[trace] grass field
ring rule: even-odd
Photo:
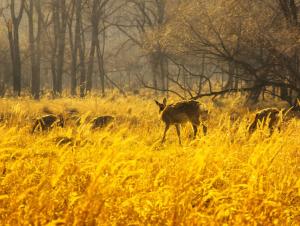
[[[207,102],[210,112],[207,135],[199,134],[196,140],[191,140],[192,130],[190,125],[184,126],[182,136],[183,145],[179,147],[174,127],[169,130],[166,143],[161,146],[160,141],[163,130],[163,124],[159,119],[158,110],[151,98],[111,96],[104,98],[42,100],[38,102],[28,99],[13,100],[8,98],[0,100],[1,123],[0,128],[0,225],[183,225],[300,225],[300,120],[292,119],[281,132],[277,131],[270,137],[267,130],[258,131],[249,137],[246,129],[253,114],[242,108],[235,100],[231,100],[225,107],[217,108]],[[41,115],[45,106],[58,114],[67,108],[76,107],[84,117],[108,114],[116,117],[115,121],[106,128],[96,131],[91,131],[86,123],[78,127],[70,123],[64,128],[56,128],[49,132],[30,134],[33,119],[37,116]],[[233,108],[238,109],[239,121],[231,122],[229,114]],[[60,142],[68,137],[68,143]]]

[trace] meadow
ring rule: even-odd
[[[205,137],[201,131],[195,140],[191,140],[192,130],[190,125],[183,126],[182,135],[183,146],[179,145],[174,127],[169,130],[166,143],[160,144],[163,128],[163,124],[159,118],[157,107],[151,97],[145,97],[111,95],[105,98],[89,97],[84,99],[74,98],[34,101],[27,98],[0,100],[0,225],[233,225],[300,225],[300,119],[293,119],[281,130],[269,135],[267,129],[262,128],[249,137],[247,129],[253,113],[244,108],[238,98],[231,98],[220,107],[213,106],[209,99],[203,99],[210,111],[210,116],[207,122],[208,132]],[[48,132],[30,133],[33,119],[43,113],[46,107],[56,113],[64,112],[68,108],[77,108],[84,117],[108,114],[116,117],[115,121],[105,128],[94,131],[90,130],[88,124],[77,125],[67,122],[65,128],[55,128]],[[234,120],[230,116],[233,110],[238,119]]]

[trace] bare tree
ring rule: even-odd
[[[53,82],[53,92],[60,95],[62,92],[62,81],[64,69],[65,44],[66,37],[67,17],[67,7],[66,0],[53,0],[51,4],[52,4],[52,9],[53,31],[53,41],[54,45],[53,46],[51,63]]]
[[[71,64],[71,95],[75,96],[77,87],[77,75],[80,71],[80,78],[79,82],[80,92],[80,96],[83,97],[86,92],[86,86],[85,51],[85,29],[83,23],[83,15],[84,5],[82,0],[73,0],[71,3],[71,9],[69,12],[68,24],[69,36],[69,41],[71,52],[71,59],[72,57]],[[74,33],[73,30],[73,19],[75,13],[75,18]]]
[[[67,25],[68,25],[69,41],[71,56],[71,67],[70,71],[71,85],[71,95],[74,96],[76,95],[77,80],[76,76],[77,68],[77,60],[78,42],[78,37],[77,32],[79,33],[78,29],[79,25],[79,23],[77,26],[77,19],[76,21],[75,37],[74,39],[73,24],[74,19],[75,3],[76,5],[75,1],[72,1],[72,6],[70,11],[69,12],[68,22]]]
[[[25,10],[27,14],[28,22],[29,46],[31,65],[31,91],[32,95],[35,99],[39,99],[40,97],[40,80],[41,50],[41,46],[42,20],[42,16],[41,4],[40,0],[29,0],[27,5],[26,3],[26,5]],[[37,14],[37,26],[36,33],[34,28],[35,26],[34,19],[34,15]]]
[[[152,84],[156,91],[160,83],[161,90],[165,90],[167,83],[167,58],[165,57],[164,50],[159,42],[155,42],[151,36],[155,30],[159,30],[164,24],[166,20],[166,0],[137,1],[135,0],[126,1],[129,10],[126,10],[122,18],[122,21],[117,23],[116,25],[132,42],[138,46],[143,50],[147,49],[147,55],[148,61],[150,65],[152,74]],[[128,21],[128,23],[124,23],[124,21]],[[150,39],[153,42],[149,42]]]
[[[224,1],[194,1],[184,2],[181,7],[174,11],[171,19],[164,28],[165,33],[154,36],[159,38],[159,42],[171,57],[184,62],[182,59],[200,59],[205,54],[208,60],[206,69],[215,67],[222,72],[225,72],[228,76],[227,86],[224,87],[226,91],[231,92],[239,90],[245,90],[249,91],[249,100],[256,102],[263,91],[277,96],[270,87],[278,87],[281,91],[280,98],[289,102],[292,106],[300,93],[299,79],[298,58],[294,56],[298,49],[297,38],[299,34],[299,29],[296,22],[299,8],[295,1],[238,1],[234,0]],[[224,91],[215,91],[209,88],[209,93],[215,93],[224,94]],[[245,87],[239,87],[239,80],[244,82]],[[178,83],[179,88],[185,86]],[[152,40],[156,44],[157,40]]]
[[[79,17],[78,19],[80,26],[81,30],[79,40],[79,53],[80,71],[80,97],[84,97],[86,93],[86,74],[85,55],[85,49],[86,51],[85,44],[85,34],[83,26],[82,18],[81,14],[81,0],[76,0],[78,1],[77,8],[77,13],[75,14]],[[80,9],[78,9],[79,8],[80,6]]]
[[[21,22],[23,14],[25,2],[25,0],[21,0],[19,9],[17,14],[16,15],[15,8],[15,2],[16,1],[12,0],[10,2],[10,19],[7,20],[8,39],[9,39],[10,48],[12,64],[13,84],[13,88],[15,95],[21,96],[21,72],[22,74],[21,65],[21,56],[20,49],[19,30],[20,22]]]

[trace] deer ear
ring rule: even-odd
[[[160,103],[156,100],[153,101],[157,104],[156,105],[160,106]]]
[[[165,97],[163,100],[163,103],[166,107],[167,101],[167,99]]]

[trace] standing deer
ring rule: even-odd
[[[207,117],[208,113],[207,110],[201,110],[200,108],[200,104],[198,101],[192,100],[178,102],[174,104],[167,105],[167,101],[165,97],[162,102],[164,103],[159,103],[159,102],[155,100],[155,103],[158,105],[161,116],[162,121],[165,123],[165,128],[162,140],[161,142],[164,143],[166,138],[166,134],[171,125],[175,125],[177,134],[178,135],[179,143],[181,146],[180,129],[180,124],[182,124],[186,122],[190,122],[192,124],[194,133],[194,138],[196,137],[199,125],[202,124],[204,135],[207,131],[207,127],[202,123],[200,123],[200,114],[203,113],[203,116]]]

